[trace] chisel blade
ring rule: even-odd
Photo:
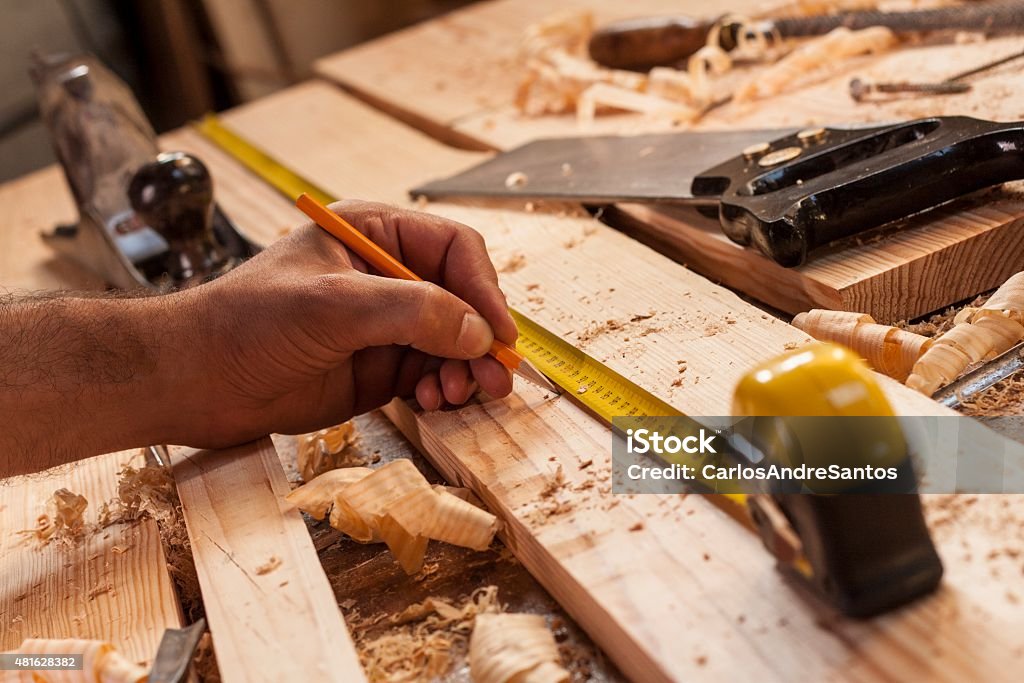
[[[793,133],[796,128],[713,132],[688,132],[631,136],[606,136],[540,139],[501,154],[462,173],[414,188],[409,194],[434,200],[446,197],[519,198],[526,200],[562,200],[593,204],[628,202],[671,204],[716,204],[714,197],[694,197],[691,190],[692,178],[756,145],[772,141]]]

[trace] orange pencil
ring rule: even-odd
[[[383,275],[406,280],[421,281],[420,277],[346,221],[307,193],[302,193],[296,201],[296,206],[319,226],[336,238]],[[557,392],[557,388],[513,347],[496,339],[492,343],[489,353],[509,370],[529,381],[546,389]]]

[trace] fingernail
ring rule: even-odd
[[[485,319],[476,313],[467,313],[464,317],[458,340],[458,348],[466,355],[473,358],[480,357],[487,353],[494,339],[493,331]]]

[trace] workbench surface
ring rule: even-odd
[[[734,680],[737,672],[763,675],[766,680],[797,680],[806,675],[866,680],[953,680],[962,672],[1008,673],[1024,658],[1024,615],[1019,607],[1024,535],[1023,497],[940,496],[928,501],[930,523],[948,572],[945,588],[922,605],[867,623],[851,623],[805,609],[778,578],[757,543],[701,502],[664,503],[689,547],[670,549],[694,570],[684,578],[694,584],[691,608],[705,620],[678,614],[679,633],[665,638],[688,649],[672,662],[690,675]],[[510,110],[510,44],[526,24],[547,15],[550,4],[532,0],[493,0],[325,60],[320,70],[385,112],[421,128],[437,139],[476,149],[495,147],[498,134],[517,141],[535,134],[537,122],[517,120]],[[373,135],[379,122],[325,82],[296,87],[226,115],[225,120],[279,155],[286,150],[312,179],[348,195],[401,203],[408,186],[474,163],[479,153],[443,146],[395,129]],[[310,522],[311,535],[339,603],[350,620],[395,612],[430,595],[457,599],[476,587],[493,584],[513,611],[535,611],[548,616],[571,656],[576,679],[616,680],[621,676],[553,599],[501,545],[480,554],[432,543],[426,564],[438,569],[412,580],[404,576],[382,547],[353,544],[325,525]],[[75,266],[54,257],[37,237],[39,231],[76,218],[59,170],[50,167],[0,187],[0,286],[13,290],[98,289],[102,283]],[[651,363],[668,364],[675,343],[693,354],[685,385],[668,390],[685,399],[716,406],[728,400],[727,381],[708,371],[701,386],[692,379],[703,360],[729,364],[762,346],[801,338],[765,313],[764,332],[718,331],[695,341],[686,329],[693,321],[673,321],[651,332]],[[265,244],[304,220],[294,208],[189,130],[164,136],[164,147],[196,152],[212,167],[219,201],[247,234]],[[379,413],[358,419],[361,452],[383,458],[410,457],[435,481],[439,475]],[[599,330],[601,349],[645,382],[662,381],[660,370],[642,367],[633,328]],[[723,306],[739,306],[751,319],[762,315],[730,294],[658,256],[641,256],[670,282],[683,282]],[[680,11],[681,3],[653,0],[628,4],[594,0],[575,0],[569,5],[595,7],[602,18]],[[500,244],[514,220],[505,208],[466,214],[485,221],[497,237],[499,266],[507,266],[517,255]],[[524,278],[510,270],[501,281],[530,313],[546,314]],[[294,479],[293,437],[275,437],[280,455]],[[542,219],[588,236],[584,219],[562,218],[553,212]],[[500,65],[502,77],[477,81],[480,62]],[[320,128],[323,144],[297,139],[295,129],[308,135]],[[447,49],[450,36],[460,35],[461,51]],[[445,433],[437,421],[424,425],[431,434]],[[457,666],[450,680],[465,680],[466,668]],[[596,322],[565,319],[566,328]],[[423,67],[436,69],[433,81],[423,78]],[[558,306],[558,293],[549,293],[548,307]],[[585,285],[589,274],[574,260]],[[578,425],[583,415],[557,424]]]

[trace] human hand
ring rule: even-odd
[[[301,433],[339,422],[382,405],[394,397],[414,397],[427,411],[464,403],[479,388],[495,398],[509,394],[513,385],[510,372],[486,354],[494,337],[513,345],[518,335],[481,236],[471,228],[443,218],[368,202],[344,201],[331,207],[427,282],[410,282],[367,273],[367,264],[315,224],[306,224],[241,266],[211,283],[181,293],[193,299],[196,318],[188,343],[195,348],[186,353],[194,401],[203,406],[200,430],[189,445],[220,446],[236,443],[270,432]]]

